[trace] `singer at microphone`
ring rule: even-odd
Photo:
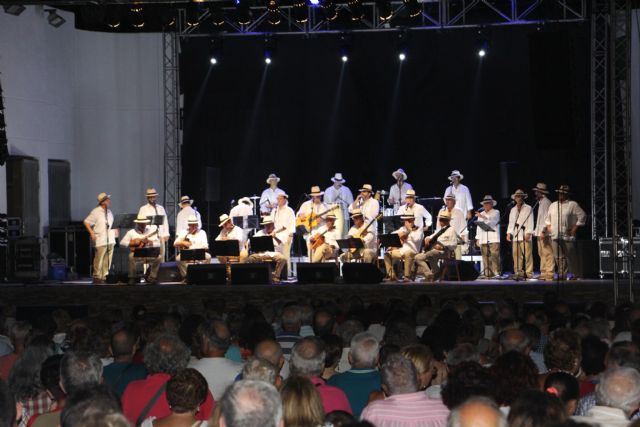
[[[193,215],[198,218],[198,229],[202,228],[201,218],[195,207],[193,207],[193,199],[186,195],[181,197],[179,205],[181,209],[177,216],[176,221],[176,235],[181,232],[185,232],[188,230],[188,226],[187,221],[189,216]]]
[[[533,211],[530,205],[524,202],[528,195],[522,190],[519,189],[511,196],[512,202],[508,205],[512,207],[509,213],[509,223],[508,225],[506,239],[512,243],[512,249],[514,268],[515,280],[531,279],[533,274],[532,243],[532,237],[534,232]]]

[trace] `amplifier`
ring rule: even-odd
[[[617,256],[618,260],[623,261],[618,263],[618,274],[627,274],[632,271],[636,274],[640,274],[640,237],[633,240],[631,248],[628,239],[619,239],[617,247]],[[614,265],[613,254],[613,242],[611,238],[599,238],[600,277],[613,274]],[[630,256],[633,248],[633,260]]]
[[[49,255],[55,253],[59,258],[63,258],[67,266],[81,276],[88,277],[91,275],[91,241],[88,233],[83,225],[79,224],[75,225],[71,224],[64,227],[51,227],[49,231]]]
[[[36,237],[23,237],[18,239],[10,241],[9,252],[9,275],[11,279],[22,281],[37,281],[41,279],[40,266],[40,240]]]

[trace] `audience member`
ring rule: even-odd
[[[122,413],[119,401],[115,395],[108,386],[99,384],[90,386],[83,388],[69,395],[65,406],[60,416],[60,427],[78,427],[90,417],[94,417],[97,419],[102,419],[110,415]]]
[[[129,328],[123,328],[111,335],[110,350],[114,362],[104,367],[103,374],[104,383],[111,387],[119,399],[130,382],[146,378],[147,372],[143,364],[134,362],[134,356],[138,350],[138,338],[133,330]]]
[[[83,388],[100,384],[102,380],[103,367],[99,357],[93,353],[81,351],[72,351],[65,353],[60,362],[60,385],[65,393],[68,396]]]
[[[476,362],[463,362],[449,372],[446,384],[443,386],[441,394],[443,403],[451,410],[464,402],[468,399],[475,396],[485,397],[493,399],[495,395],[495,382],[490,370],[482,366]]]
[[[521,394],[528,390],[537,389],[538,372],[536,367],[532,360],[527,356],[521,353],[514,351],[510,351],[499,356],[494,364],[491,368],[494,380],[495,388],[494,396],[498,405],[507,407]]]
[[[20,418],[22,409],[20,405],[16,403],[12,393],[4,380],[0,379],[0,427],[13,427],[16,425],[16,421]]]
[[[285,359],[289,359],[291,355],[291,351],[295,343],[301,338],[300,334],[301,324],[301,315],[299,307],[294,305],[291,305],[284,308],[281,315],[281,325],[280,323],[281,330],[277,333],[276,338],[282,349]]]
[[[220,402],[221,412],[220,427],[284,427],[282,402],[279,394],[274,386],[263,381],[241,380],[231,385],[224,394]]]
[[[326,335],[335,334],[336,330],[336,323],[335,316],[327,309],[322,308],[315,311],[313,322],[313,329],[316,336],[322,336]]]
[[[338,366],[342,356],[343,346],[342,338],[336,335],[324,335],[320,337],[324,344],[325,354],[325,366],[323,372],[322,377],[326,382],[337,373]]]
[[[605,359],[609,349],[609,345],[600,338],[593,335],[588,335],[581,340],[581,367],[585,376],[580,383],[580,396],[583,396],[594,391],[600,375],[605,369]]]
[[[8,380],[11,369],[19,357],[25,350],[27,337],[31,331],[32,327],[30,323],[23,321],[18,321],[13,324],[9,330],[9,339],[14,351],[0,357],[0,379]]]
[[[497,405],[489,398],[479,396],[470,398],[451,411],[447,421],[447,427],[506,427],[507,423],[504,414],[499,410]]]
[[[350,350],[351,339],[357,334],[364,331],[364,326],[359,320],[355,320],[347,320],[338,326],[336,334],[341,337],[343,343],[343,347],[341,356],[337,370],[337,372],[347,372],[351,368],[348,357]]]
[[[55,355],[49,357],[43,362],[40,373],[41,382],[52,402],[49,412],[32,417],[29,422],[31,427],[57,427],[60,422],[60,414],[66,403],[66,395],[61,386],[60,368],[63,355]]]
[[[295,375],[290,377],[284,382],[280,393],[282,401],[284,426],[289,427],[318,427],[323,424],[325,416],[323,405],[320,395],[316,387],[308,378]]]
[[[547,368],[548,372],[540,376],[539,384],[542,386],[547,375],[552,372],[563,371],[573,375],[577,377],[581,376],[581,348],[579,335],[575,332],[569,329],[561,328],[553,331],[550,335],[547,343],[544,349],[544,361]]]
[[[279,388],[282,382],[282,379],[279,374],[279,369],[269,361],[255,357],[252,357],[244,364],[241,375],[243,380],[256,380],[268,382]]]
[[[548,375],[544,384],[544,391],[557,397],[558,397],[564,406],[567,416],[573,416],[576,410],[579,396],[579,384],[576,378],[569,374],[562,372],[555,372],[549,375]]]
[[[555,396],[551,394],[534,390],[528,390],[521,393],[513,402],[507,419],[509,427],[547,427],[554,423],[564,421],[567,417],[565,409],[560,400]]]

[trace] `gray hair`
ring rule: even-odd
[[[352,364],[359,369],[366,369],[375,367],[377,363],[379,351],[379,341],[371,332],[362,332],[355,335],[351,340],[350,346],[351,350]]]
[[[160,373],[167,373],[173,375],[177,370],[187,367],[190,357],[190,350],[177,336],[170,334],[162,334],[155,338],[155,340],[148,344],[144,351],[144,362],[149,374]]]
[[[500,334],[500,345],[503,353],[511,351],[515,351],[519,353],[524,353],[530,346],[531,342],[528,335],[523,331],[519,329],[507,329]]]
[[[326,353],[322,341],[315,337],[306,337],[301,339],[293,346],[290,361],[290,367],[291,373],[303,376],[318,376],[324,371]]]
[[[204,322],[200,327],[200,332],[209,342],[213,348],[226,352],[231,344],[231,334],[227,325],[222,319],[212,319]]]
[[[452,366],[456,366],[464,362],[480,362],[480,354],[477,347],[472,344],[468,343],[460,343],[453,348],[446,356],[446,361],[447,365]]]
[[[227,389],[221,400],[221,417],[224,421],[227,427],[277,427],[280,423],[282,419],[282,402],[279,393],[273,385],[262,381],[246,380],[242,380],[234,383]]]
[[[242,379],[247,380],[251,380],[262,381],[274,384],[278,376],[279,371],[278,367],[266,360],[255,357],[251,357],[245,364],[242,370]]]
[[[382,366],[381,373],[382,384],[386,386],[386,391],[389,396],[418,392],[418,385],[416,369],[411,361],[398,353],[390,355]]]
[[[87,386],[100,384],[102,378],[103,366],[99,356],[94,353],[81,351],[75,352],[72,351],[65,354],[60,361],[60,381],[65,393],[69,395],[82,388]]]
[[[465,427],[465,424],[462,419],[461,414],[467,407],[476,405],[479,406],[483,406],[490,411],[494,413],[497,422],[493,427],[507,427],[507,420],[494,401],[486,397],[476,396],[477,397],[472,397],[452,410],[449,415],[447,422],[447,427]]]
[[[628,417],[631,413],[637,409],[640,402],[640,374],[635,369],[623,367],[607,371],[602,375],[600,382],[596,388],[596,399],[597,405],[615,408],[623,410]]]

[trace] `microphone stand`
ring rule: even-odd
[[[523,233],[522,240],[523,244],[521,246],[519,255],[521,260],[524,261],[523,266],[524,280],[528,280],[526,269],[526,252],[525,248],[526,244],[526,235],[525,231],[526,227],[525,225],[518,225],[517,220],[519,217],[520,213],[519,211],[514,229],[518,229],[516,232],[516,241],[517,243],[517,238],[520,233]],[[531,208],[528,214],[525,218],[523,224],[526,224],[528,220],[531,216],[535,208],[538,206],[539,202],[537,199],[536,202]],[[531,243],[533,246],[533,234],[532,232]],[[525,204],[523,201],[523,207]]]

